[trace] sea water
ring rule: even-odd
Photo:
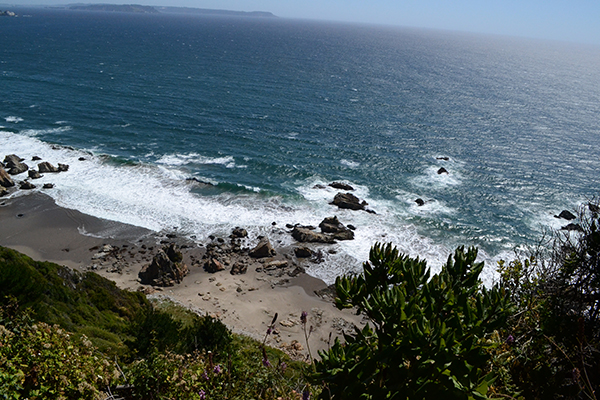
[[[600,162],[600,48],[575,44],[428,30],[268,18],[112,13],[33,8],[15,10],[30,17],[0,18],[0,155],[15,153],[29,161],[33,156],[70,165],[68,173],[48,174],[35,183],[53,182],[56,188],[46,191],[59,205],[97,216],[153,229],[171,231],[205,242],[209,235],[228,235],[234,226],[246,227],[252,238],[263,234],[282,246],[294,243],[285,224],[318,225],[323,218],[336,215],[342,223],[356,226],[356,239],[322,246],[326,262],[310,266],[307,272],[330,283],[341,273],[358,271],[374,242],[392,242],[404,253],[425,258],[435,272],[457,246],[476,246],[487,265],[485,280],[492,281],[496,259],[512,257],[513,250],[536,242],[545,228],[557,229],[566,223],[553,217],[563,209],[572,209],[598,193]],[[376,214],[341,209],[329,204],[338,191],[325,185],[334,181],[348,182]],[[449,174],[437,174],[443,166]]]

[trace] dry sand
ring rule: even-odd
[[[327,349],[330,338],[341,337],[342,331],[361,324],[361,319],[349,310],[340,311],[335,308],[330,298],[317,296],[315,292],[326,288],[324,282],[302,273],[295,277],[265,272],[263,267],[270,259],[250,264],[246,274],[232,276],[228,270],[210,274],[204,270],[202,257],[206,252],[206,245],[164,235],[137,227],[93,217],[57,206],[50,197],[38,192],[33,192],[27,195],[9,199],[0,199],[0,245],[17,250],[37,260],[51,261],[82,271],[93,271],[113,281],[122,289],[147,291],[150,298],[168,298],[203,314],[218,318],[232,330],[262,340],[274,314],[279,313],[274,332],[268,339],[268,344],[285,350],[297,358],[307,358],[306,343],[300,319],[302,310],[308,313],[307,329],[313,328],[308,344],[315,357],[317,350]],[[170,287],[156,288],[139,284],[138,272],[151,262],[153,256],[163,245],[174,242],[180,246],[190,272],[180,283]],[[310,268],[310,261],[295,259],[292,249],[276,249],[278,253],[276,259],[287,260],[290,264]],[[107,243],[114,249],[109,256],[103,257],[101,251]]]

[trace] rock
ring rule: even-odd
[[[183,256],[177,249],[174,244],[159,250],[154,257],[151,264],[142,268],[138,275],[142,284],[151,284],[157,286],[172,286],[175,282],[180,283],[189,272],[188,267],[182,262]]]
[[[35,188],[36,186],[31,183],[27,181],[21,181],[20,184],[19,188],[23,190],[30,190]]]
[[[313,254],[312,250],[306,247],[296,247],[294,250],[295,256],[298,258],[310,258]]]
[[[314,231],[305,227],[295,226],[292,232],[292,237],[300,242],[317,243],[326,243],[331,244],[336,242],[333,236],[327,234],[314,232]]]
[[[37,156],[33,156],[31,160],[32,161],[40,161],[41,159],[41,158]]]
[[[247,271],[248,266],[247,265],[243,263],[238,261],[232,266],[231,271],[230,270],[231,275],[236,275],[245,274]]]
[[[204,268],[207,272],[214,273],[225,270],[225,266],[218,260],[214,258],[209,258],[205,263]]]
[[[34,179],[38,179],[42,177],[42,176],[38,171],[34,170],[29,170],[28,173],[29,178]]]
[[[348,228],[352,230],[356,230],[356,227],[354,225],[350,224],[348,224],[347,227]]]
[[[69,165],[65,164],[58,163],[58,171],[60,172],[64,172],[68,171],[69,167]]]
[[[579,224],[573,223],[568,224],[568,225],[561,227],[561,230],[574,231],[584,232],[583,231],[583,229]]]
[[[354,189],[352,186],[341,182],[333,182],[327,185],[336,189],[346,190],[349,191],[353,191]]]
[[[50,183],[46,183],[43,185],[43,189],[50,189],[54,187],[54,184]]]
[[[246,230],[239,227],[237,227],[233,229],[231,236],[231,238],[243,238],[248,236],[248,234]]]
[[[440,156],[442,157],[436,157],[437,160],[449,161],[449,157],[445,156]]]
[[[599,213],[600,211],[600,207],[598,205],[590,203],[588,203],[588,207],[591,212],[594,213]]]
[[[260,241],[255,248],[250,251],[249,255],[254,258],[262,258],[274,256],[276,253],[269,241],[268,238],[264,237]]]
[[[84,157],[80,157],[79,156],[78,161],[86,161],[86,158]]]
[[[4,163],[5,168],[8,170],[8,174],[12,175],[16,175],[25,172],[30,168],[26,164],[22,163],[23,159],[13,154],[5,156]]]
[[[275,260],[270,262],[265,265],[265,269],[279,268],[283,268],[287,267],[288,264],[286,260]]]
[[[9,193],[8,189],[4,188],[6,187],[0,186],[0,197],[2,197],[8,195]]]
[[[15,185],[14,181],[12,179],[6,171],[1,165],[0,168],[0,186],[5,187],[11,187]]]
[[[360,210],[364,210],[366,205],[369,205],[364,201],[360,201],[357,197],[350,193],[340,193],[336,194],[332,203],[330,203],[338,206],[338,207],[343,209]]]
[[[557,217],[556,215],[553,217],[557,218],[561,218],[567,220],[573,220],[577,218],[576,216],[567,210],[563,210]]]
[[[449,174],[447,170],[445,168],[441,167],[437,172],[437,174]]]
[[[419,198],[418,197],[415,201],[415,202],[418,206],[422,206],[426,203],[425,202],[423,199]]]
[[[317,184],[313,186],[313,189],[324,189],[327,187],[321,184]]]
[[[319,225],[323,233],[332,233],[335,239],[342,240],[350,240],[354,239],[354,232],[348,228],[343,225],[337,218],[337,216],[329,217],[324,219]]]
[[[38,169],[40,173],[50,173],[59,172],[59,169],[53,166],[51,163],[47,162],[43,162],[38,164]]]

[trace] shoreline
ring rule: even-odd
[[[283,350],[299,359],[307,358],[306,345],[300,319],[302,311],[308,312],[307,328],[313,327],[309,345],[315,357],[318,350],[326,349],[331,336],[332,341],[356,325],[361,325],[361,317],[355,315],[349,310],[337,310],[330,298],[317,296],[315,292],[327,289],[327,284],[303,272],[289,273],[296,267],[310,267],[310,261],[297,259],[291,247],[275,247],[276,256],[250,261],[246,274],[232,275],[228,269],[213,273],[205,271],[203,258],[210,248],[226,247],[228,238],[216,238],[209,243],[196,243],[186,239],[121,223],[98,218],[58,206],[51,197],[39,192],[33,192],[15,197],[0,199],[0,219],[4,228],[0,231],[0,245],[19,251],[37,260],[54,262],[83,272],[92,271],[115,282],[120,289],[144,291],[151,299],[167,298],[202,314],[218,318],[234,332],[262,340],[275,312],[278,316],[273,335],[268,336],[266,344]],[[161,247],[172,243],[179,245],[189,272],[181,282],[168,287],[156,287],[141,284],[137,273],[152,262],[152,258]],[[272,263],[287,262],[292,266],[286,270],[269,267]],[[110,255],[103,256],[102,248],[108,244],[112,248]]]

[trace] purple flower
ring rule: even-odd
[[[270,335],[272,332],[272,328],[270,327],[267,329],[267,333],[265,334]]]
[[[269,362],[268,358],[264,357],[262,361],[263,365],[266,367],[271,367],[271,363]]]
[[[515,339],[513,336],[514,335],[509,335],[506,340],[506,343],[510,345],[512,345],[514,343]]]
[[[206,398],[206,392],[204,390],[200,390],[199,393],[200,398],[201,400],[205,400]]]
[[[301,322],[302,324],[306,324],[307,322],[307,313],[306,311],[302,311],[301,316]]]
[[[303,400],[309,400],[310,398],[310,391],[308,390],[304,390],[303,393]]]
[[[202,376],[203,379],[208,381],[210,379],[206,371],[207,370],[203,371]]]
[[[213,372],[216,374],[220,374],[222,372],[222,368],[220,364],[214,367]]]
[[[279,366],[282,373],[286,373],[285,372],[287,368],[287,364],[285,362],[281,362],[280,366]]]

